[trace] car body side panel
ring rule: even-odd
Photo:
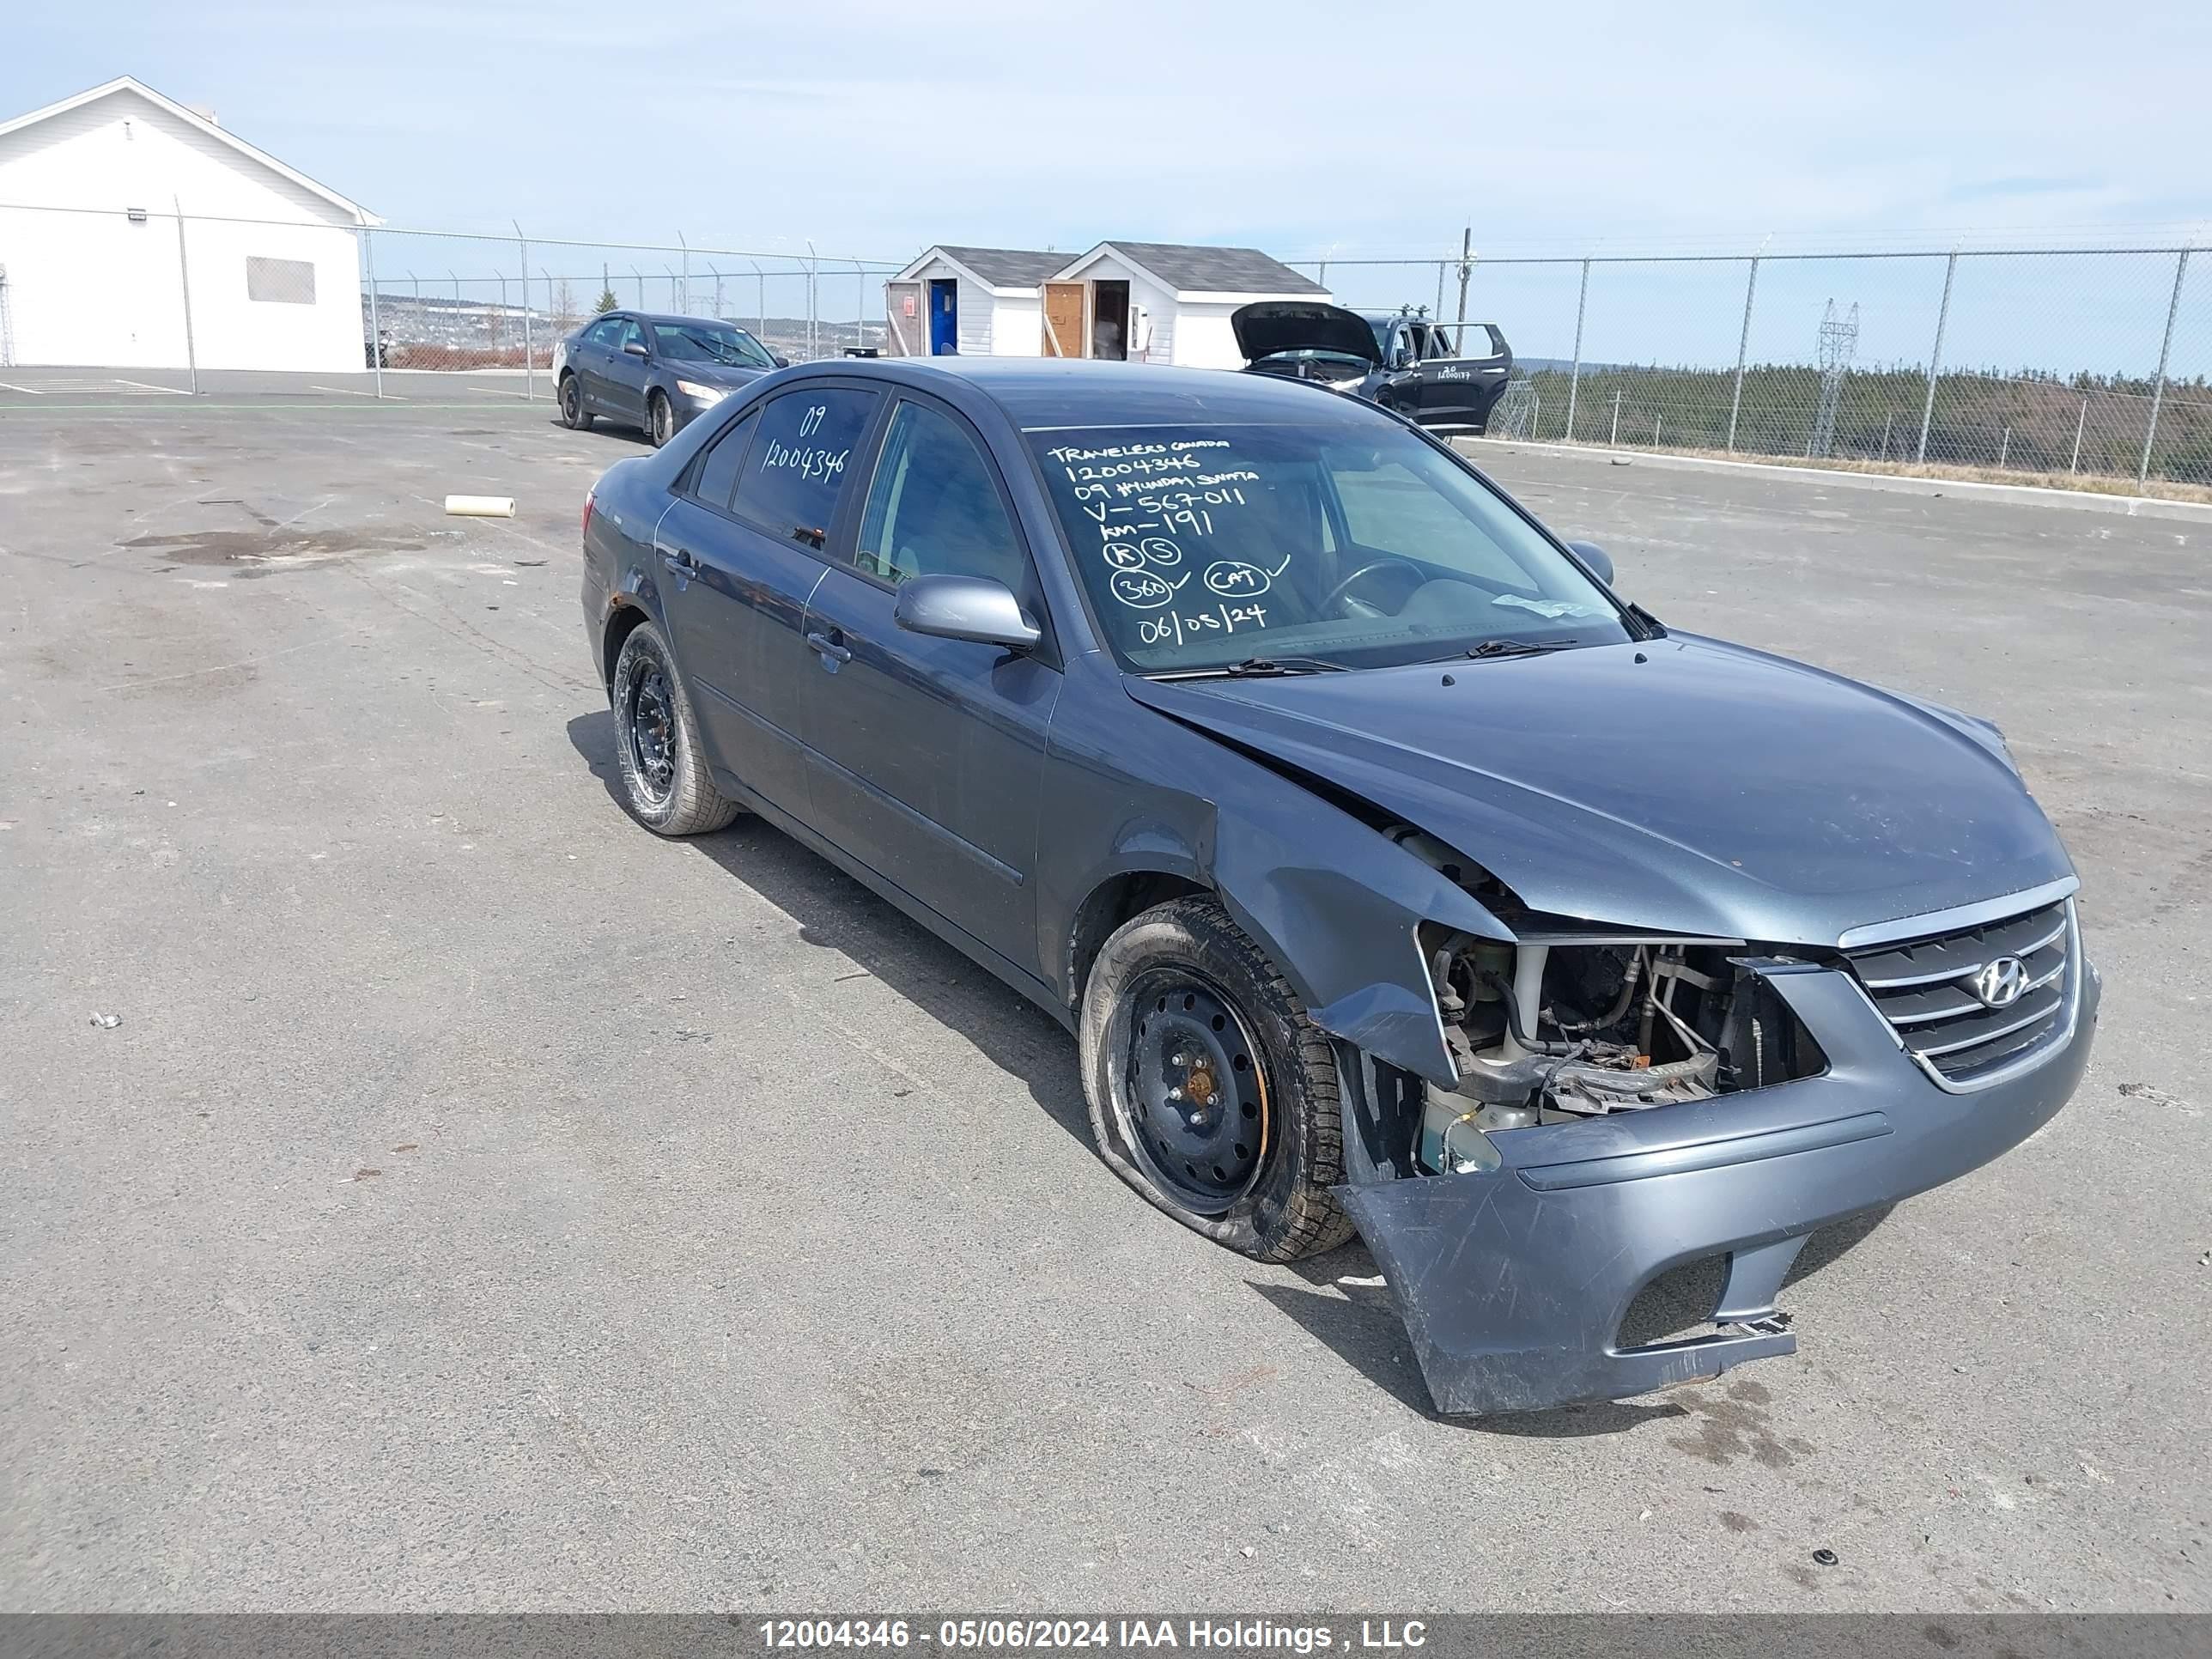
[[[1505,940],[1512,935],[1476,901],[1424,862],[1381,840],[1370,828],[1243,755],[1127,697],[1118,668],[1093,654],[1069,662],[1069,680],[1054,714],[1039,840],[1039,958],[1062,974],[1079,908],[1103,880],[1133,871],[1158,871],[1207,885],[1283,972],[1319,1024],[1381,1059],[1447,1083],[1455,1077],[1413,930],[1424,920]],[[1062,987],[1071,1003],[1081,988]]]

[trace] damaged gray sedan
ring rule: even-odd
[[[1560,541],[1460,456],[1385,410],[1262,376],[1046,361],[944,358],[817,365],[771,375],[600,482],[585,514],[584,616],[612,706],[626,802],[648,829],[682,836],[760,812],[1054,1013],[1077,1034],[1093,1127],[1105,1163],[1166,1215],[1255,1259],[1282,1262],[1364,1237],[1387,1278],[1439,1409],[1481,1413],[1632,1395],[1795,1348],[1778,1292],[1808,1233],[1962,1175],[2023,1139],[2061,1108],[2085,1068],[2100,983],[2081,951],[2069,858],[1987,722],[1744,647],[1676,631],[1616,596],[1603,553]],[[1681,1340],[1624,1346],[1630,1304],[1661,1273],[1710,1258],[1726,1264],[1710,1329]]]

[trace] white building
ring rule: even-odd
[[[1228,320],[1237,307],[1267,300],[1328,300],[1327,289],[1257,249],[1109,240],[1075,258],[1037,251],[947,246],[932,246],[885,285],[893,355],[1061,356],[1234,368],[1243,365]]]
[[[145,368],[202,368],[335,371],[365,364],[357,228],[381,222],[357,205],[222,129],[211,114],[187,108],[127,76],[0,125],[0,363]]]

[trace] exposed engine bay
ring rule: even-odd
[[[1455,1090],[1427,1082],[1409,1162],[1414,1173],[1453,1174],[1498,1168],[1500,1159],[1489,1133],[1662,1108],[1814,1074],[1826,1065],[1812,1037],[1761,977],[1742,963],[1755,954],[1743,941],[1643,937],[1577,929],[1571,922],[1514,914],[1509,896],[1425,833],[1401,829],[1391,838],[1475,891],[1514,925],[1517,943],[1427,929],[1421,939],[1445,1036],[1458,1076]]]

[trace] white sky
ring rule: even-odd
[[[869,0],[738,4],[384,0],[85,2],[13,8],[0,64],[0,112],[15,113],[126,71],[184,101],[214,106],[227,126],[399,224],[588,237],[800,248],[897,258],[936,240],[1080,248],[1104,237],[1256,242],[1282,255],[1444,252],[1466,222],[1491,252],[1837,244],[1858,246],[1968,234],[2034,238],[2097,228],[2212,234],[2212,6],[2201,0],[2111,0],[2106,4],[1632,4],[1324,6],[1138,1],[1082,6]]]

